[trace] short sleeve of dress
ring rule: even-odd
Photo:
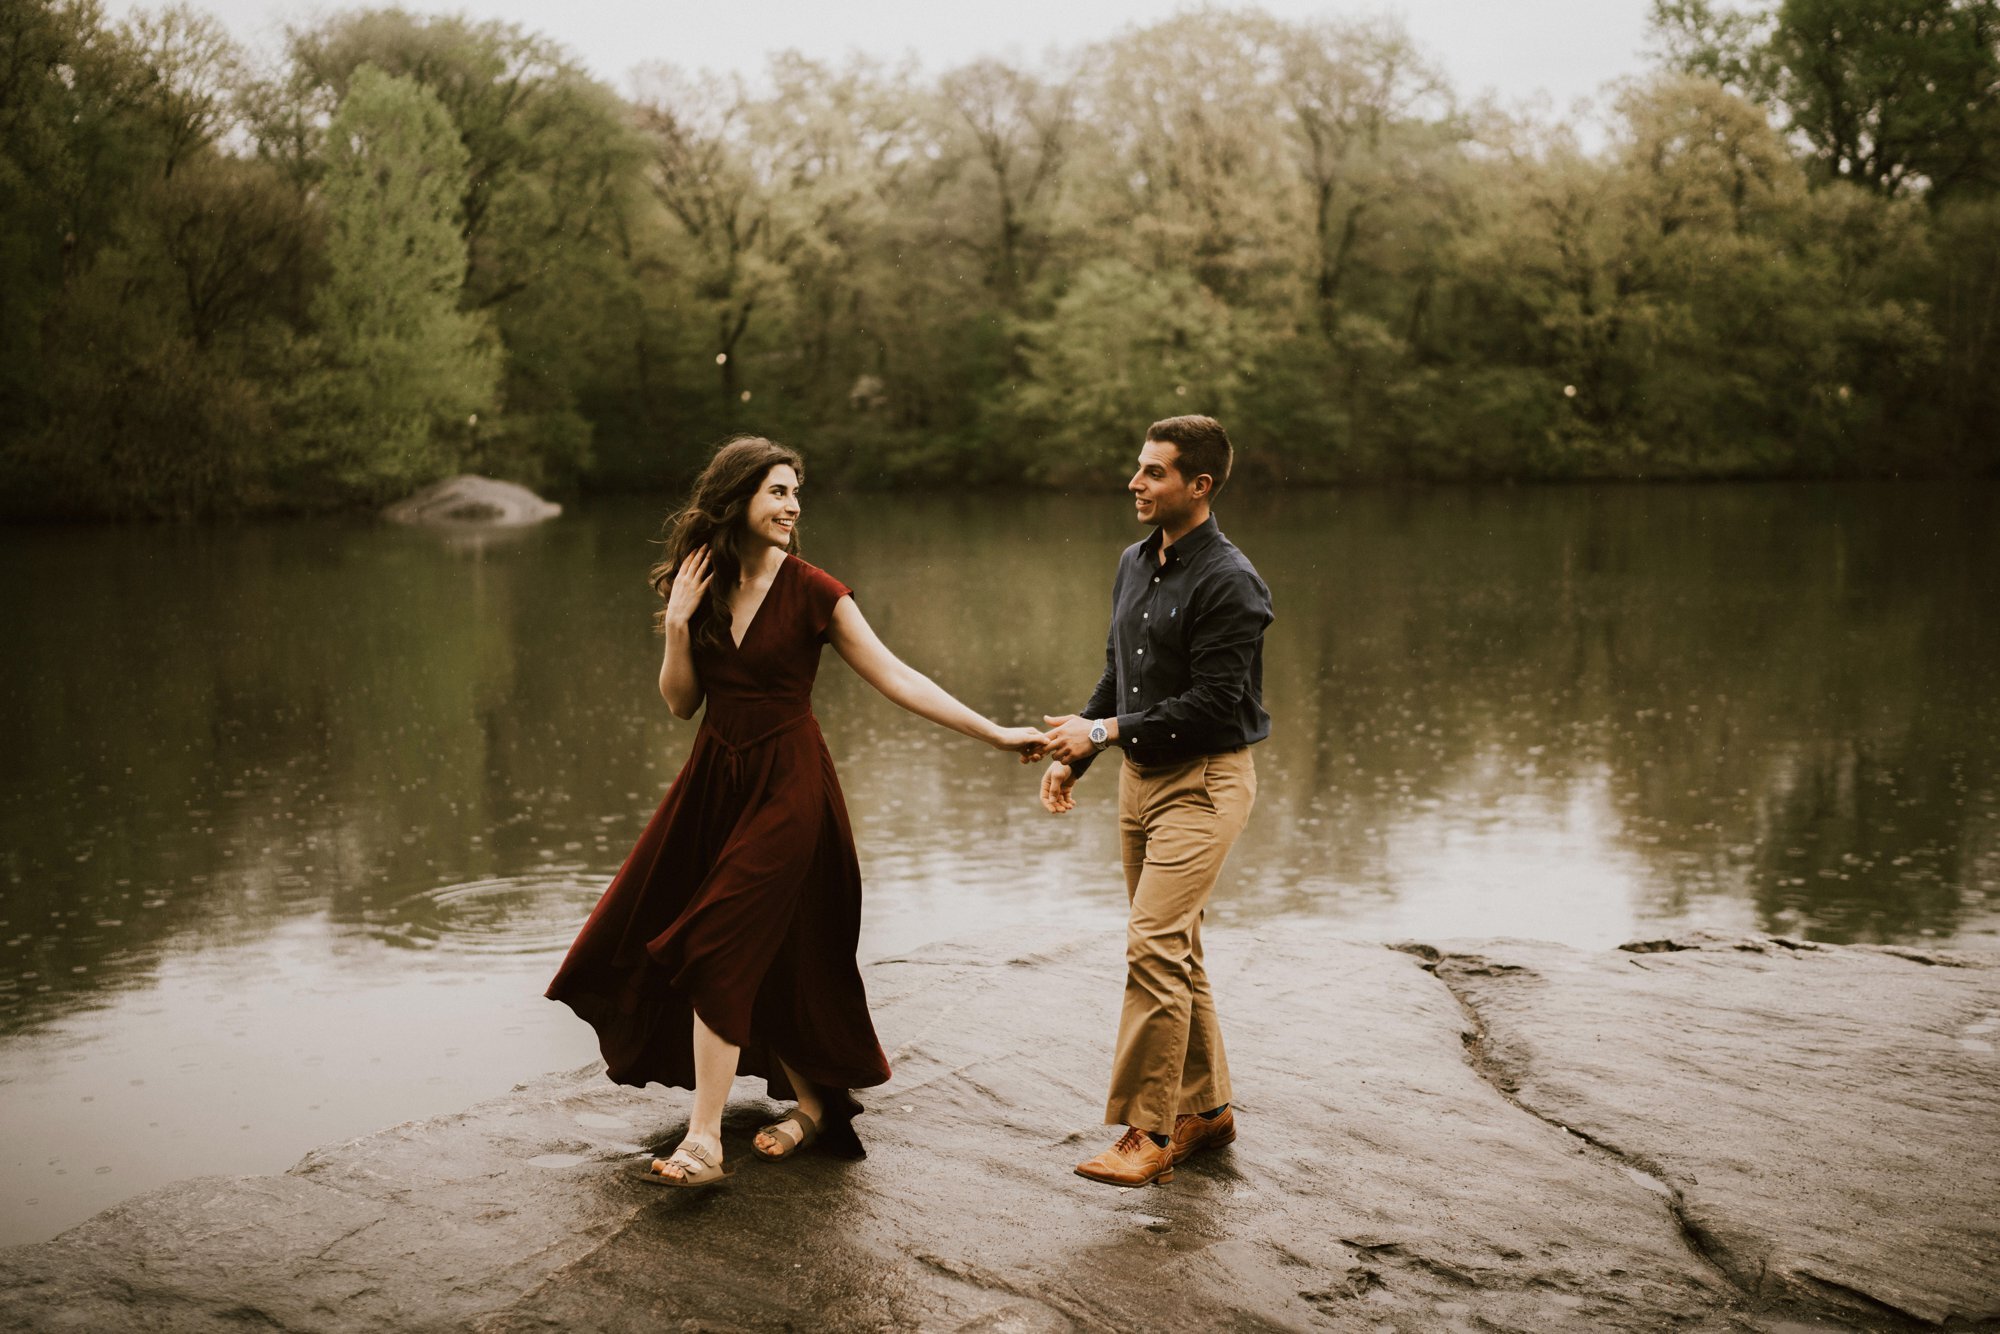
[[[806,618],[816,639],[825,639],[836,606],[843,597],[851,596],[852,590],[842,582],[816,567],[801,561],[802,584],[805,594]]]

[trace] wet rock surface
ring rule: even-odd
[[[562,507],[517,484],[466,473],[437,482],[384,509],[383,516],[396,523],[453,528],[501,528],[529,526],[560,515]]]
[[[1290,926],[1208,932],[1207,955],[1228,1028],[1242,1139],[1183,1165],[1170,1186],[1118,1191],[1070,1173],[1113,1133],[1096,1124],[1120,995],[1122,939],[1093,939],[1017,951],[942,946],[870,965],[867,983],[897,1078],[864,1096],[866,1160],[756,1161],[748,1137],[774,1109],[741,1083],[725,1129],[736,1176],[703,1195],[666,1190],[626,1176],[626,1166],[678,1139],[686,1095],[611,1087],[594,1067],[543,1078],[467,1111],[317,1150],[283,1177],[195,1179],[138,1197],[47,1243],[0,1252],[0,1326],[42,1329],[552,1330],[894,1328],[1004,1331],[1245,1328],[1586,1330],[2000,1327],[2000,1062],[2000,959],[1691,937],[1640,951],[1585,952],[1522,941],[1380,947]]]
[[[1664,1182],[1692,1245],[1752,1297],[1829,1311],[1871,1327],[1884,1321],[1950,1324],[1993,1320],[2000,1312],[2000,1022],[1994,960],[1970,955],[1697,935],[1598,955],[1514,941],[1447,956],[1435,968],[1483,1027],[1477,1055],[1494,1080],[1525,1108]]]

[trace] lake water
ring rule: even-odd
[[[539,995],[563,948],[660,797],[693,735],[659,703],[646,571],[659,506],[592,502],[537,530],[476,541],[346,520],[203,529],[85,528],[0,531],[5,564],[0,801],[0,1243],[45,1237],[135,1190],[199,1173],[280,1171],[312,1145],[451,1109],[595,1056],[588,1028]],[[1362,939],[1541,936],[1593,948],[1697,926],[1853,941],[1996,945],[2000,933],[2000,487],[1777,485],[1328,492],[1230,498],[1220,517],[1271,584],[1278,616],[1266,644],[1272,738],[1257,749],[1261,801],[1211,910],[1224,923],[1321,918]],[[1122,908],[1109,769],[1084,779],[1074,814],[1049,818],[1033,800],[1037,771],[897,712],[828,655],[816,704],[847,791],[867,884],[864,960],[944,937],[1030,942],[1056,931],[1102,938],[1108,988],[1119,986]],[[807,491],[804,553],[848,582],[887,643],[975,706],[1013,722],[1080,706],[1100,666],[1111,567],[1139,532],[1121,497],[824,498]]]

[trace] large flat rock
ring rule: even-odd
[[[1545,944],[1510,942],[1444,954],[1436,969],[1484,1025],[1479,1053],[1496,1079],[1526,1110],[1584,1136],[1671,1187],[1677,1213],[1698,1248],[1749,1294],[1832,1310],[1867,1324],[1898,1317],[1937,1324],[1991,1321],[2000,1315],[2000,979],[1991,957],[1695,936],[1592,955]]]
[[[1122,1192],[1069,1171],[1108,1139],[1098,1121],[1123,971],[1118,936],[1015,951],[943,946],[870,966],[867,982],[897,1078],[865,1096],[866,1160],[755,1161],[747,1137],[770,1109],[746,1082],[727,1122],[738,1173],[725,1188],[688,1197],[625,1176],[634,1155],[677,1139],[686,1095],[611,1087],[595,1067],[541,1079],[456,1116],[412,1123],[314,1153],[282,1177],[192,1180],[138,1197],[47,1243],[0,1252],[0,1324],[36,1329],[589,1330],[684,1328],[1618,1330],[1783,1328],[1829,1320],[1866,1327],[1994,1321],[2000,1230],[1992,1220],[1996,1069],[1978,1034],[2000,1007],[2000,960],[1960,957],[1935,966],[1877,951],[1702,942],[1681,952],[1596,954],[1511,941],[1388,949],[1293,925],[1209,933],[1208,956],[1228,1028],[1243,1138],[1182,1168],[1172,1185]]]

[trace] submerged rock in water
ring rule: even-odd
[[[421,525],[518,527],[535,524],[561,514],[561,505],[543,499],[519,484],[467,474],[437,482],[384,509],[383,516],[395,522]]]
[[[1262,1328],[1608,1330],[1785,1328],[1826,1319],[1875,1327],[2000,1320],[2000,1065],[1957,1039],[2000,1016],[2000,958],[1701,938],[1642,954],[1506,941],[1384,948],[1289,924],[1284,929],[1207,931],[1206,954],[1229,1038],[1241,1139],[1182,1165],[1169,1186],[1108,1189],[1070,1171],[1116,1133],[1097,1124],[1122,986],[1123,934],[1023,951],[941,946],[870,965],[865,977],[897,1077],[863,1094],[868,1158],[758,1162],[748,1140],[774,1108],[739,1096],[724,1126],[735,1177],[707,1194],[650,1187],[625,1169],[677,1141],[687,1095],[612,1087],[597,1066],[538,1080],[470,1110],[321,1149],[281,1177],[191,1180],[137,1197],[48,1243],[0,1252],[0,1325],[157,1329],[480,1330],[719,1328],[1070,1330]]]

